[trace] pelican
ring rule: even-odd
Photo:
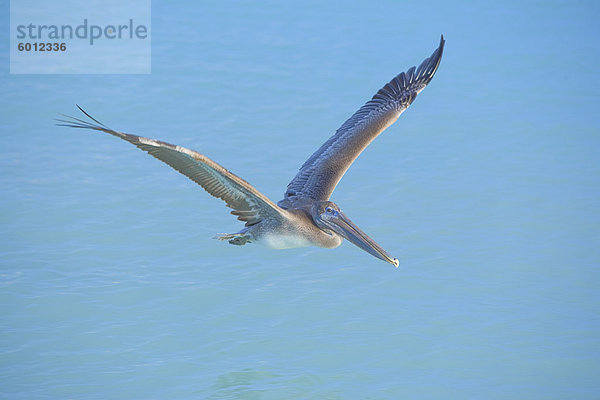
[[[204,155],[186,148],[161,141],[113,130],[97,120],[77,105],[83,114],[82,119],[62,114],[67,119],[57,119],[59,126],[89,129],[107,133],[129,142],[170,166],[201,186],[211,195],[224,201],[238,220],[245,222],[244,228],[237,233],[220,235],[218,239],[237,245],[255,242],[277,249],[301,247],[314,245],[325,248],[337,248],[345,239],[377,258],[398,267],[399,262],[360,229],[341,211],[340,207],[329,199],[336,186],[349,167],[371,141],[397,120],[432,79],[440,63],[445,42],[442,35],[437,49],[417,67],[412,67],[396,76],[357,111],[315,152],[306,160],[288,186],[283,198],[276,204],[247,182]]]

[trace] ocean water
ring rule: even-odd
[[[0,399],[596,399],[600,392],[600,152],[599,5],[593,1],[452,2],[355,2],[152,2],[152,73],[148,75],[8,75],[8,37],[1,41],[0,110]],[[397,122],[369,146],[343,178],[332,197],[350,218],[402,262],[397,270],[346,242],[335,250],[308,248],[277,251],[254,245],[238,247],[212,240],[214,233],[235,232],[241,227],[223,204],[174,171],[131,146],[107,135],[52,126],[58,113],[76,114],[76,102],[112,128],[160,139],[200,151],[244,178],[276,202],[303,161],[388,80],[432,54],[442,33],[447,41],[444,57],[435,78]],[[5,33],[10,22],[6,12],[0,20]]]

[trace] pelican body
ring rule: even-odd
[[[222,199],[240,221],[245,222],[245,227],[237,233],[219,235],[219,239],[237,245],[255,242],[277,249],[301,247],[312,245],[327,248],[336,248],[346,239],[375,257],[398,267],[398,259],[390,255],[358,227],[329,199],[337,184],[352,163],[368,145],[374,139],[389,126],[394,123],[432,79],[440,63],[445,42],[442,36],[438,47],[431,56],[423,61],[418,68],[414,67],[397,75],[356,112],[302,165],[297,174],[288,185],[283,198],[276,204],[244,180],[202,154],[192,150],[160,141],[113,130],[89,115],[81,107],[77,106],[88,120],[67,116],[56,125],[102,131],[127,141],[167,164],[197,183],[213,196]]]

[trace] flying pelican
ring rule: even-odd
[[[213,196],[221,199],[232,209],[231,213],[246,224],[238,233],[220,235],[219,239],[237,245],[255,242],[263,243],[272,248],[281,249],[314,245],[326,248],[337,248],[344,238],[374,256],[397,267],[400,263],[360,229],[329,199],[338,182],[356,158],[381,132],[394,123],[432,79],[440,63],[445,42],[442,34],[439,46],[418,68],[413,67],[395,77],[374,95],[372,99],[357,111],[302,165],[297,174],[288,185],[283,199],[276,204],[247,182],[204,155],[192,150],[161,141],[116,131],[104,125],[78,106],[79,110],[90,120],[85,120],[65,115],[66,119],[58,119],[59,126],[90,129],[105,132],[127,141],[167,164],[197,183]]]

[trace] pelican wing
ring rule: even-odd
[[[283,211],[265,196],[244,180],[202,154],[183,147],[156,140],[112,130],[92,117],[78,106],[81,111],[94,122],[86,121],[65,115],[68,119],[59,119],[59,126],[90,129],[105,132],[127,141],[167,164],[200,185],[210,194],[225,201],[228,207],[233,209],[232,214],[237,216],[239,220],[246,222],[246,227],[255,224],[266,218],[280,218]]]
[[[423,61],[418,68],[412,67],[406,72],[401,73],[393,79],[374,95],[372,99],[363,106],[356,112],[303,164],[298,173],[289,184],[284,199],[278,204],[286,209],[296,198],[308,197],[316,200],[328,200],[339,181],[353,162],[368,145],[374,139],[384,130],[396,121],[402,112],[407,109],[419,92],[423,90],[433,77],[441,61],[445,40],[442,36],[438,47],[431,56]]]

